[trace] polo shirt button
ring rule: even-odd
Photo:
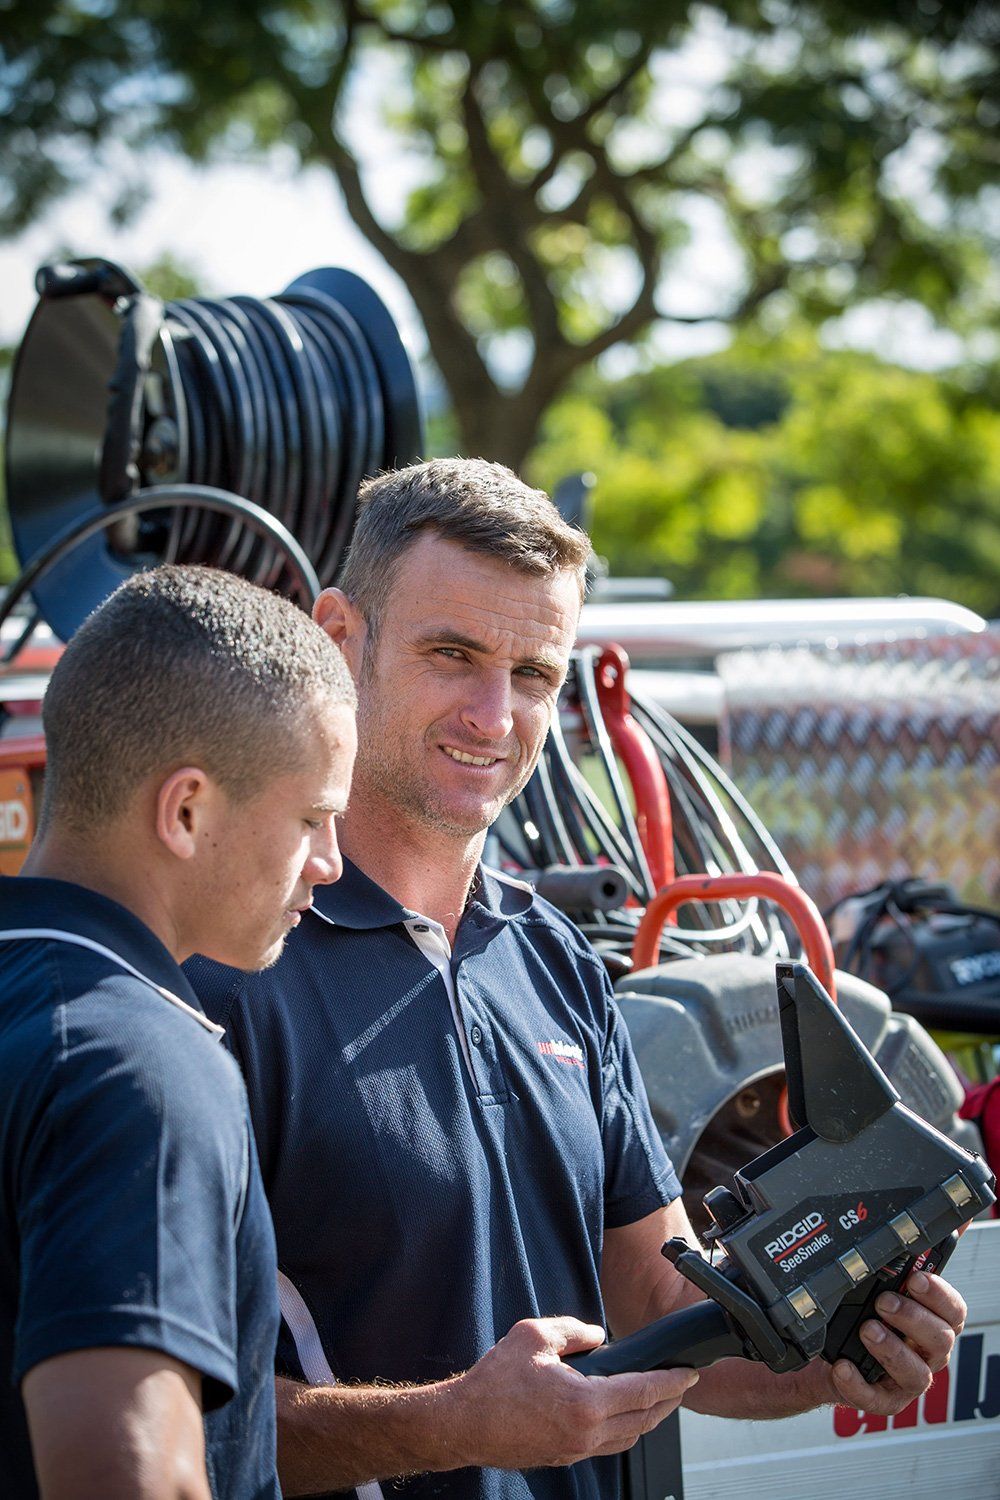
[[[483,1038],[483,1034],[481,1029],[478,1025],[474,1025],[471,1029],[470,1036],[472,1044],[478,1047],[482,1042]]]

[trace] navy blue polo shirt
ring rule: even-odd
[[[203,1374],[207,1469],[217,1500],[278,1496],[274,1462],[273,1355],[277,1324],[273,1235],[257,1166],[242,1080],[169,952],[135,915],[95,892],[58,880],[0,879],[0,929],[54,929],[111,951],[136,973],[94,948],[51,938],[0,939],[0,1360],[0,1470],[4,1500],[38,1495],[19,1384],[33,1366],[58,1354],[99,1346],[137,1346],[166,1353]]]
[[[340,883],[320,889],[275,968],[249,977],[196,958],[187,969],[207,1013],[222,1023],[245,1074],[265,1187],[275,1221],[283,1313],[277,1370],[298,1379],[428,1382],[472,1366],[519,1318],[565,1314],[603,1323],[599,1276],[603,1230],[640,1219],[681,1191],[653,1124],[630,1044],[600,960],[566,919],[523,886],[481,871],[459,927],[451,959],[427,957],[428,926],[347,862]],[[471,1469],[396,1481],[391,1492],[416,1497],[609,1497],[617,1491],[615,1459],[523,1474]],[[455,991],[453,1008],[441,968],[449,966]]]

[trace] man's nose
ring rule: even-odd
[[[335,825],[331,822],[329,828],[324,830],[315,837],[303,871],[304,877],[310,885],[335,883],[343,873],[343,861],[339,846]]]
[[[462,711],[462,722],[480,738],[496,742],[507,740],[513,727],[512,693],[510,677],[506,671],[484,674],[476,680],[475,687]]]

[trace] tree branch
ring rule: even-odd
[[[494,221],[505,220],[493,242],[502,242],[518,272],[531,316],[536,347],[542,343],[554,346],[563,342],[556,303],[543,268],[530,249],[525,235],[538,221],[537,206],[529,195],[512,182],[495,153],[476,93],[477,74],[471,71],[462,101],[471,164],[485,205],[484,214]],[[511,221],[515,223],[515,233],[509,233]]]
[[[378,219],[366,194],[358,161],[336,129],[335,118],[343,84],[348,75],[358,27],[368,19],[353,0],[346,0],[345,15],[349,21],[348,42],[337,70],[334,90],[309,88],[276,56],[272,67],[283,88],[287,89],[313,138],[316,156],[331,169],[340,187],[348,213],[355,224],[407,286],[423,322],[433,356],[459,410],[463,400],[489,404],[499,393],[479,350],[476,339],[463,324],[454,306],[454,288],[465,263],[459,243],[446,243],[426,252],[414,251],[400,242]]]
[[[648,65],[652,50],[651,44],[646,43],[637,53],[632,61],[612,84],[592,101],[573,123],[587,126],[615,100],[635,79]]]

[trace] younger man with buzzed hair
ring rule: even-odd
[[[9,1376],[0,1395],[0,1470],[4,1500],[269,1500],[279,1494],[274,1465],[273,1353],[277,1320],[274,1243],[238,1073],[178,965],[197,949],[246,970],[272,965],[319,885],[336,880],[342,870],[333,820],[346,804],[355,747],[354,688],[337,647],[294,605],[221,571],[167,566],[130,579],[85,622],[57,664],[43,707],[48,763],[39,833],[21,877],[0,881],[0,1361]]]
[[[957,1293],[934,1277],[864,1334],[891,1377],[880,1387],[866,1385],[853,1367],[816,1365],[784,1378],[737,1360],[700,1373],[680,1370],[584,1379],[560,1357],[600,1342],[604,1322],[621,1336],[698,1296],[659,1252],[667,1237],[691,1232],[602,963],[571,923],[519,882],[506,881],[480,864],[486,830],[531,775],[550,725],[576,634],[588,544],[547,499],[497,464],[436,459],[368,482],[341,587],[321,594],[314,616],[341,646],[359,687],[359,749],[350,809],[339,830],[346,857],[344,880],[320,895],[274,971],[247,979],[196,961],[196,986],[244,1067],[281,1265],[278,1407],[279,1464],[285,1495],[314,1495],[401,1473],[390,1494],[422,1500],[614,1500],[618,1453],[684,1401],[725,1415],[778,1416],[840,1398],[873,1411],[900,1411],[946,1361],[965,1310]]]

